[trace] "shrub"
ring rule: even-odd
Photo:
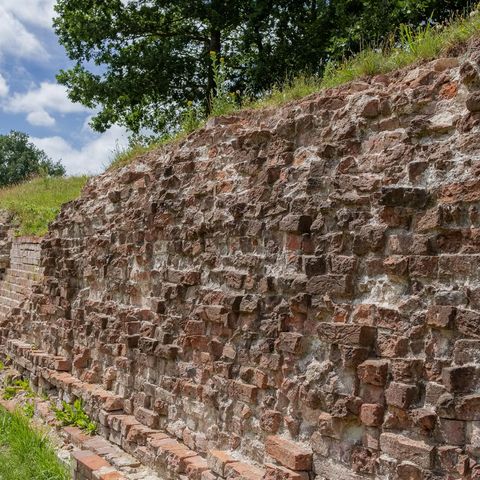
[[[63,400],[61,409],[52,406],[56,417],[62,424],[64,426],[75,426],[83,430],[89,434],[94,434],[97,429],[97,425],[93,422],[85,411],[81,399],[76,399],[73,404],[69,404]]]

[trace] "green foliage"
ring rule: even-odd
[[[227,114],[237,109],[238,105],[235,99],[235,93],[231,92],[228,87],[228,76],[224,57],[219,58],[214,50],[210,52],[210,57],[212,65],[213,77],[215,88],[210,94],[210,107],[209,112],[211,116],[218,116]]]
[[[341,64],[345,58],[364,50],[366,46],[384,46],[394,32],[396,41],[399,36],[398,25],[405,24],[414,30],[428,22],[438,25],[472,5],[470,0],[221,0],[207,2],[203,0],[132,0],[96,2],[89,0],[57,0],[55,30],[74,66],[59,73],[57,80],[68,88],[70,98],[98,111],[92,122],[94,128],[101,132],[117,122],[137,133],[144,127],[161,136],[178,130],[181,123],[185,132],[192,131],[204,115],[199,114],[202,109],[215,115],[227,113],[249,98],[258,99],[285,81],[301,74],[306,78],[320,78],[327,63]],[[377,70],[381,56],[368,54],[359,65],[364,74]],[[438,48],[432,43],[421,42],[421,57],[425,58]],[[431,31],[424,33],[431,39]],[[183,108],[190,102],[192,108]]]
[[[9,413],[0,408],[0,480],[24,480],[28,479],[43,480],[66,480],[70,478],[67,468],[60,463],[46,433],[30,426],[28,418],[20,412]]]
[[[186,134],[193,132],[201,126],[205,118],[205,114],[200,106],[191,101],[187,102],[187,106],[181,116],[180,131]]]
[[[27,398],[31,398],[35,396],[35,394],[31,388],[30,384],[28,379],[18,379],[13,381],[7,377],[4,388],[3,397],[5,400],[9,400],[15,397],[21,393],[26,393]]]
[[[65,169],[59,162],[55,163],[50,160],[44,152],[36,147],[29,141],[29,137],[24,133],[12,131],[6,135],[0,135],[0,187],[6,186],[21,182],[31,177],[42,173],[45,176],[61,176],[65,174]]]
[[[31,401],[27,401],[23,406],[22,410],[23,410],[24,415],[28,418],[33,418],[35,411],[34,403]]]
[[[326,65],[323,76],[320,80],[314,77],[307,78],[301,77],[286,85],[280,90],[274,90],[269,96],[252,106],[257,107],[278,104],[298,97],[299,85],[312,85],[305,92],[312,93],[321,89],[335,87],[360,78],[389,72],[412,64],[418,61],[431,60],[454,46],[464,42],[476,35],[480,35],[480,13],[469,16],[456,18],[442,27],[432,28],[428,22],[424,27],[414,28],[407,25],[400,25],[400,40],[396,42],[390,42],[382,49],[367,48],[356,55],[341,62],[330,62]]]
[[[0,209],[8,210],[14,213],[19,224],[17,234],[22,235],[42,235],[46,233],[49,224],[58,214],[62,205],[78,197],[88,178],[84,176],[79,177],[67,177],[37,178],[21,184],[5,188],[0,190]]]
[[[440,27],[432,28],[429,24],[415,29],[404,24],[399,27],[399,41],[392,35],[382,49],[367,48],[348,59],[339,62],[331,60],[325,65],[323,76],[302,74],[287,80],[282,84],[274,85],[268,94],[257,100],[246,102],[241,105],[228,93],[228,89],[225,85],[228,81],[227,75],[216,67],[215,77],[218,85],[217,95],[212,97],[211,103],[214,107],[211,116],[231,113],[243,107],[260,108],[279,105],[289,101],[296,100],[324,89],[338,86],[359,78],[389,72],[412,64],[418,61],[429,60],[480,33],[480,14],[459,17]],[[132,143],[127,149],[118,151],[109,168],[117,168],[128,164],[137,156],[176,140],[202,126],[208,117],[199,106],[190,101],[183,113],[183,120],[179,132],[164,136],[160,139],[141,143]],[[212,55],[215,64],[217,58]]]
[[[85,411],[81,400],[78,399],[71,405],[64,401],[62,403],[62,408],[59,409],[52,405],[56,418],[62,423],[63,426],[75,426],[83,430],[89,434],[93,434],[97,431],[97,426],[89,417]]]
[[[129,146],[122,148],[117,147],[112,159],[107,168],[107,170],[112,170],[124,167],[130,163],[133,159],[145,154],[161,146],[168,139],[153,140],[149,139],[143,140],[139,139],[135,139],[130,142]]]

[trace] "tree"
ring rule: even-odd
[[[39,149],[29,141],[29,137],[24,133],[16,131],[12,131],[6,135],[0,135],[0,187],[2,187],[24,181],[33,176],[41,174],[46,174],[52,176],[61,176],[65,174],[65,170],[60,162],[52,162],[43,151]]]
[[[136,133],[143,126],[159,132],[176,117],[179,108],[188,101],[203,99],[208,109],[208,101],[215,87],[210,52],[220,55],[223,39],[239,26],[242,0],[175,0],[108,0],[101,2],[86,0],[59,0],[56,6],[58,17],[55,21],[55,29],[70,58],[77,63],[72,69],[59,72],[58,81],[68,87],[71,99],[93,108],[101,105],[101,109],[91,123],[97,131],[103,131],[114,123],[124,124]]]
[[[211,58],[224,58],[229,90],[256,96],[289,77],[301,73],[321,74],[326,62],[357,52],[364,45],[378,44],[403,22],[417,25],[433,16],[440,21],[469,5],[469,0],[103,0],[57,0],[55,30],[74,66],[59,73],[57,80],[68,88],[70,98],[98,111],[91,122],[94,129],[104,131],[116,122],[136,132],[144,128],[160,133],[170,129],[187,103],[203,104],[207,114],[211,109],[210,99],[216,88]]]

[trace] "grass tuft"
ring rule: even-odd
[[[7,210],[13,213],[18,223],[17,234],[41,236],[47,232],[49,223],[54,220],[63,204],[78,197],[88,178],[86,175],[78,177],[59,177],[37,178],[21,184],[0,189],[0,210]]]
[[[30,426],[28,418],[19,411],[10,413],[0,408],[0,480],[24,480],[28,479],[47,480],[66,480],[70,478],[67,468],[61,464],[55,453],[54,449],[45,432]]]
[[[266,106],[275,106],[324,89],[340,86],[353,80],[375,75],[388,73],[398,69],[406,67],[420,61],[428,61],[436,58],[457,46],[464,44],[472,38],[480,34],[480,13],[475,9],[471,15],[452,19],[448,24],[433,26],[429,24],[423,27],[415,28],[405,25],[400,26],[398,40],[391,40],[382,49],[366,48],[356,55],[339,63],[331,63],[327,64],[322,78],[313,76],[309,77],[301,76],[279,87],[274,88],[270,94],[249,106],[255,108],[262,108]]]

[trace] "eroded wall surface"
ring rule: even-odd
[[[352,83],[273,110],[245,112],[215,121],[180,143],[147,155],[128,167],[92,179],[80,199],[65,207],[41,246],[45,278],[22,313],[11,319],[4,345],[40,388],[59,388],[66,399],[83,395],[103,434],[174,479],[180,475],[209,480],[220,478],[320,479],[399,478],[477,478],[480,447],[480,141],[479,47],[473,45],[465,56],[441,59],[409,70]],[[29,348],[33,342],[47,355],[39,360]]]

